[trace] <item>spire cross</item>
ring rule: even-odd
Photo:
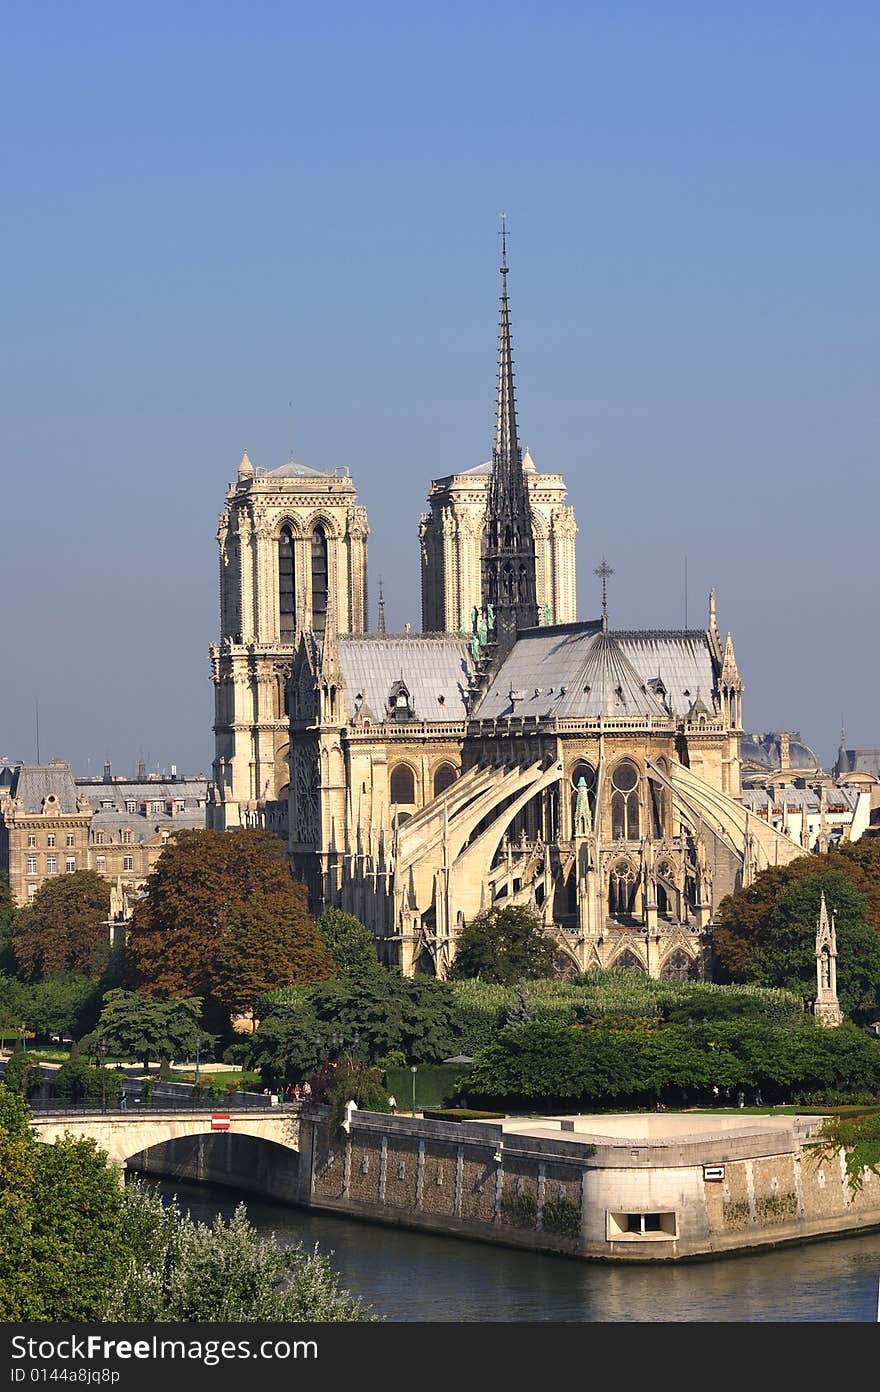
[[[599,567],[595,567],[594,574],[601,578],[602,584],[602,628],[603,632],[607,632],[608,627],[607,614],[607,578],[614,574],[614,570],[609,566],[604,556]]]
[[[502,239],[502,258],[501,273],[506,276],[507,272],[506,240],[507,234],[506,228],[507,214],[503,211],[499,214],[501,221],[501,229],[499,234]]]

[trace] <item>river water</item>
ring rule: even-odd
[[[280,1205],[208,1186],[173,1181],[148,1180],[167,1203],[175,1196],[197,1218],[208,1222],[218,1213],[228,1216],[244,1200],[251,1223],[262,1233],[274,1233],[281,1243],[319,1244],[345,1287],[365,1300],[377,1314],[391,1321],[569,1321],[573,1322],[804,1321],[877,1321],[880,1277],[880,1233],[823,1241],[755,1255],[684,1264],[638,1267],[586,1262],[382,1226]]]

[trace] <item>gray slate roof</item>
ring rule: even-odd
[[[44,799],[53,793],[57,799],[57,808],[62,814],[77,813],[77,790],[69,765],[60,762],[56,764],[21,765],[16,771],[16,776],[10,789],[10,796],[21,801],[26,814],[41,813],[44,809]]]
[[[819,815],[821,808],[820,794],[812,788],[801,789],[790,785],[774,790],[773,804],[775,811],[807,809],[808,815]],[[828,787],[826,791],[826,812],[831,813],[853,813],[857,804],[859,795],[856,790],[844,787]],[[743,789],[743,805],[751,812],[766,812],[769,796],[768,790],[763,788]]]
[[[191,805],[197,802],[205,803],[207,798],[207,778],[163,782],[141,781],[104,783],[100,782],[77,782],[78,791],[86,793],[94,810],[100,810],[102,802],[111,802],[117,811],[126,813],[126,801],[133,801],[137,803],[157,801],[184,801]]]
[[[481,719],[518,715],[569,718],[594,718],[599,715],[666,718],[687,715],[698,694],[711,710],[714,685],[712,658],[705,632],[646,632],[624,631],[602,634],[599,620],[530,630],[520,635],[475,713]],[[511,707],[511,689],[523,697]]]
[[[880,749],[847,749],[839,751],[836,769],[837,774],[849,772],[865,773],[880,777]]]
[[[345,682],[345,702],[350,716],[363,702],[377,721],[387,718],[389,713],[389,696],[395,683],[402,679],[410,695],[410,704],[417,720],[432,722],[460,721],[466,718],[469,663],[467,641],[462,637],[446,634],[341,634],[338,639],[339,660]]]

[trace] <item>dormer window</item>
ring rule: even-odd
[[[394,719],[407,719],[412,718],[414,713],[412,708],[410,694],[402,679],[394,683],[389,694],[389,712]]]

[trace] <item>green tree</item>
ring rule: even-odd
[[[143,1061],[146,1072],[151,1058],[166,1063],[175,1056],[193,1054],[198,1044],[213,1043],[213,1038],[203,1034],[200,1026],[202,1003],[198,998],[164,1000],[138,992],[116,989],[107,993],[96,1030],[82,1042],[84,1049],[94,1054],[99,1040],[103,1040],[110,1052]]]
[[[4,875],[0,872],[0,973],[14,973],[18,967],[13,949],[12,938],[13,928],[16,910],[8,883]]]
[[[84,1058],[78,1056],[69,1058],[54,1074],[51,1080],[51,1092],[57,1098],[69,1101],[113,1101],[120,1095],[122,1084],[119,1076],[116,1072],[103,1067],[89,1066]]]
[[[0,1084],[0,1288],[0,1321],[89,1321],[103,1318],[108,1296],[124,1270],[126,1247],[122,1229],[123,1197],[117,1179],[93,1141],[67,1136],[50,1146],[37,1143],[30,1130],[28,1110],[22,1100]]]
[[[258,893],[231,913],[215,954],[211,975],[211,990],[214,998],[235,1014],[248,1014],[255,1020],[257,1001],[266,993],[282,986],[303,984],[327,978],[333,971],[333,964],[308,912],[306,894],[303,886],[293,881],[291,888],[269,894]]]
[[[45,880],[26,907],[16,912],[13,927],[13,947],[19,970],[31,981],[55,974],[73,972],[92,977],[100,975],[109,955],[108,919],[111,888],[107,881],[93,871],[79,871]]]
[[[715,948],[729,974],[764,985],[783,987],[811,999],[816,993],[815,935],[822,893],[830,911],[835,913],[838,953],[837,974],[838,994],[843,1011],[859,1019],[870,1018],[880,1006],[880,934],[868,922],[870,903],[868,894],[854,885],[852,873],[842,870],[843,855],[804,858],[797,874],[787,874],[793,866],[759,875],[752,887],[724,900],[719,911],[723,922]],[[864,874],[856,862],[856,870],[864,884]]]
[[[478,978],[484,981],[509,985],[523,979],[550,977],[555,970],[556,946],[544,933],[539,918],[527,907],[508,906],[501,908],[493,907],[478,914],[464,929],[459,939],[452,974],[455,979]]]
[[[341,977],[296,991],[274,993],[261,1003],[261,1025],[251,1042],[249,1057],[252,1064],[274,1080],[302,1077],[310,1072],[333,1051],[333,1035],[341,1036],[347,1048],[368,1064],[397,1050],[414,1062],[433,1062],[453,1052],[458,1042],[452,988],[429,977],[402,978],[398,973],[381,968],[363,978]]]
[[[194,1220],[175,1204],[167,1207],[140,1185],[132,1185],[125,1194],[125,1231],[131,1250],[129,1265],[108,1303],[107,1318],[118,1321],[155,1322],[362,1322],[373,1318],[365,1305],[338,1285],[325,1256],[307,1252],[300,1246],[281,1247],[273,1238],[261,1238],[249,1222],[243,1204],[228,1221],[218,1217],[209,1225]]]
[[[18,1047],[7,1060],[3,1075],[3,1080],[9,1090],[23,1097],[37,1086],[41,1080],[41,1073],[37,1066],[24,1049]]]
[[[323,910],[317,921],[317,927],[340,975],[356,977],[376,971],[379,965],[373,935],[355,916],[336,907],[328,907]]]

